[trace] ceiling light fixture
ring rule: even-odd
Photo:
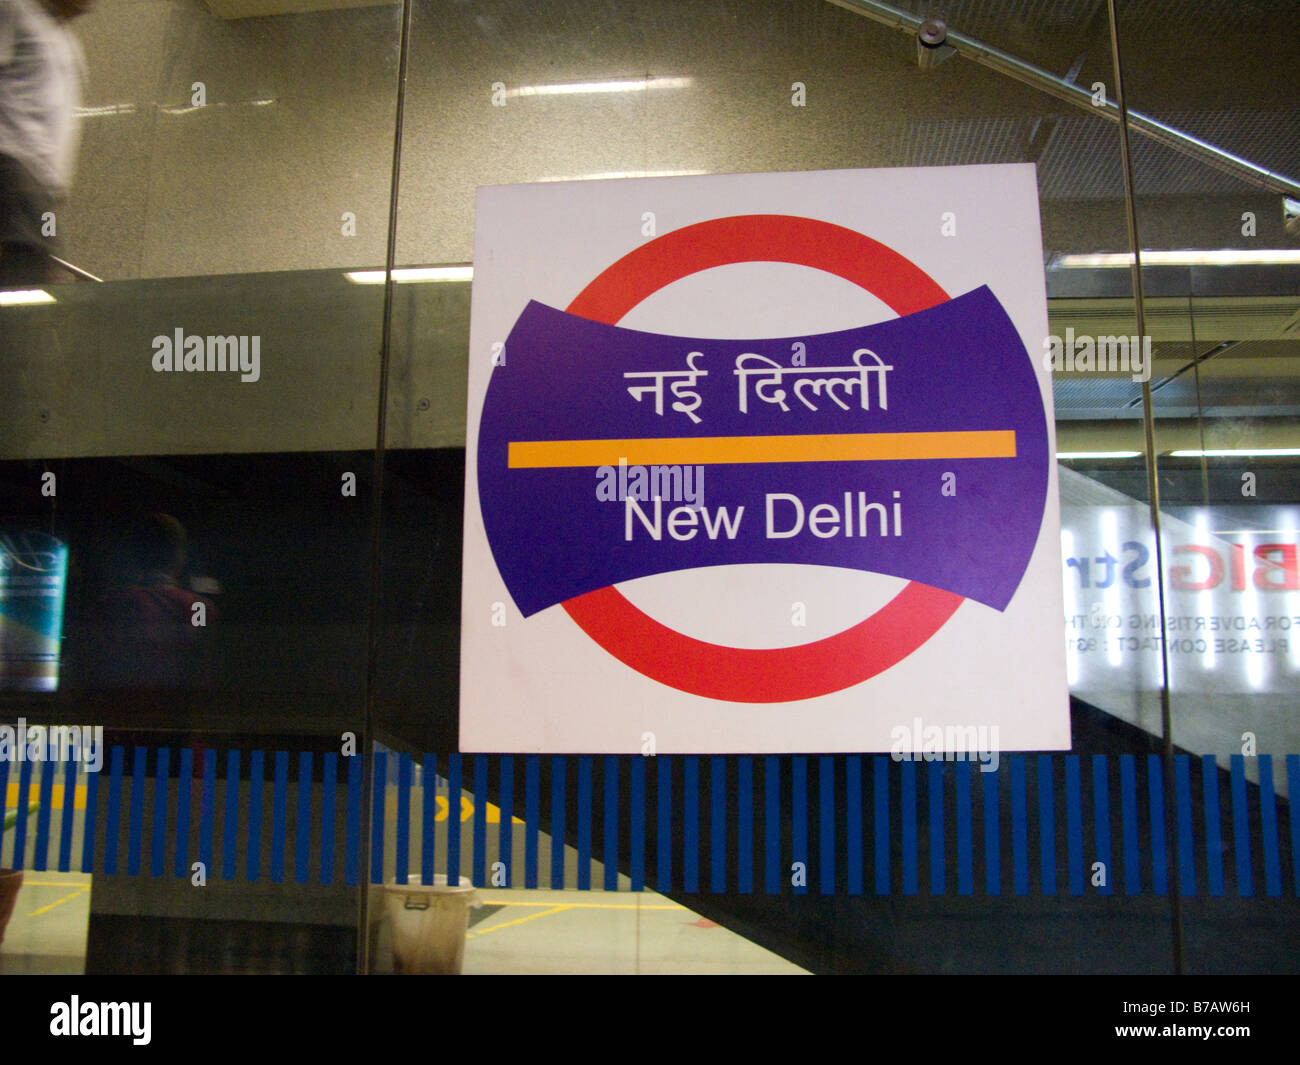
[[[1215,250],[1143,250],[1141,257],[1144,266],[1215,266],[1300,264],[1300,249],[1219,249]],[[1132,253],[1080,253],[1063,255],[1053,264],[1058,268],[1108,268],[1131,267],[1135,261]]]
[[[397,283],[449,282],[466,282],[472,280],[473,270],[471,266],[447,266],[424,268],[399,268],[392,271],[393,280]],[[349,282],[357,284],[384,284],[387,272],[382,270],[350,271],[343,274]]]

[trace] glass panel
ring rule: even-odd
[[[1103,459],[1067,458],[1060,470],[1070,556],[1093,566],[1085,584],[1078,566],[1064,570],[1070,613],[1074,746],[1069,756],[1004,756],[997,774],[968,773],[970,765],[897,763],[881,758],[616,758],[616,770],[567,756],[557,798],[556,767],[541,758],[529,808],[527,757],[490,757],[476,789],[472,756],[463,756],[458,786],[512,809],[538,829],[532,882],[518,835],[504,845],[491,824],[476,856],[472,816],[463,825],[461,874],[512,903],[474,926],[464,964],[478,971],[566,965],[569,939],[559,918],[519,923],[559,871],[568,890],[588,855],[593,902],[605,884],[599,863],[617,854],[616,892],[639,883],[744,936],[798,966],[815,971],[1169,971],[1173,965],[1171,911],[1153,892],[1149,753],[1159,752],[1158,672],[1123,671],[1106,645],[1115,583],[1138,573],[1122,609],[1155,614],[1152,564],[1139,572],[1126,541],[1149,543],[1136,382],[1126,373],[1063,368],[1056,378],[1058,452],[1108,452]],[[920,69],[916,36],[862,15],[883,5],[709,2],[684,4],[495,3],[473,9],[415,2],[403,151],[398,263],[453,268],[472,260],[474,187],[502,183],[818,169],[1036,162],[1042,211],[1045,270],[1053,335],[1135,332],[1128,278],[1080,266],[1069,256],[1128,249],[1116,126],[1089,102],[1093,81],[1113,81],[1108,28],[1094,4],[1056,5],[1047,21],[976,3],[951,11],[950,28],[1002,47],[1079,87],[1085,107],[986,67],[940,51]],[[389,457],[393,494],[386,500],[385,523],[397,545],[385,568],[386,655],[380,730],[389,747],[416,756],[435,749],[439,774],[456,747],[456,704],[448,685],[456,626],[463,467],[463,424],[460,374],[393,399],[413,433]],[[442,279],[405,288],[395,309],[396,381],[427,379],[429,357],[446,366],[466,353],[467,286]],[[619,931],[590,925],[581,933],[583,950],[611,960],[620,956]],[[605,839],[603,774],[617,774],[618,831]],[[790,883],[794,853],[828,856],[806,888]],[[669,933],[643,924],[639,953],[645,970]],[[915,202],[894,208],[938,227],[942,205]],[[681,945],[704,965],[719,964],[701,935]],[[510,935],[529,924],[537,934],[511,951]],[[725,844],[715,863],[715,823]],[[384,875],[401,875],[392,853]],[[974,833],[958,843],[959,822]]]
[[[1286,199],[1300,194],[1300,122],[1293,74],[1300,55],[1295,40],[1272,30],[1294,10],[1279,2],[1251,6],[1211,4],[1192,9],[1124,9],[1120,27],[1129,105],[1218,149],[1198,156],[1135,134],[1133,155],[1148,327],[1164,356],[1152,377],[1165,560],[1163,574],[1174,748],[1175,848],[1188,972],[1289,971],[1299,942],[1279,900],[1298,893],[1289,800],[1300,767],[1293,758],[1300,743],[1300,657],[1293,631],[1300,602],[1297,574],[1297,424],[1295,315],[1300,308],[1300,273]],[[1252,177],[1222,153],[1250,162],[1259,173]]]
[[[385,257],[400,21],[395,6],[310,11],[328,5],[251,0],[108,4],[65,22],[26,0],[2,7],[33,67],[0,60],[0,113],[36,92],[77,148],[69,189],[57,189],[37,143],[6,142],[6,178],[47,228],[0,252],[9,287],[0,293],[0,343],[8,384],[0,398],[0,580],[0,721],[28,728],[26,752],[50,757],[0,765],[15,823],[0,843],[0,864],[26,869],[0,965],[4,971],[224,972],[356,970],[359,832],[349,815],[349,784],[359,799],[361,757],[344,757],[363,729],[383,287],[350,282],[343,271],[381,266]],[[37,726],[64,726],[89,743],[59,749]],[[78,269],[50,268],[50,250]]]

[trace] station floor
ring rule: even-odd
[[[466,974],[608,974],[798,974],[805,971],[663,896],[653,893],[480,889],[480,907],[471,911],[462,971]],[[91,885],[87,874],[29,871],[26,876],[0,950],[0,974],[78,974],[84,971]],[[376,972],[392,971],[387,936],[381,933],[375,961]]]

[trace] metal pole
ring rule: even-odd
[[[1300,199],[1300,182],[1256,164],[1145,114],[1130,110],[1125,118],[1129,127],[1181,153],[1265,190]],[[1057,99],[1117,123],[1122,120],[1118,101],[1095,104],[1090,92],[1062,78],[992,46],[949,29],[944,43],[951,46],[961,55],[979,64],[1044,92]],[[876,0],[828,0],[828,2],[902,32],[915,35],[925,19]]]
[[[1163,546],[1159,497],[1158,464],[1155,441],[1152,393],[1149,378],[1142,381],[1144,430],[1150,518],[1155,542],[1155,573],[1161,631],[1161,675],[1160,698],[1163,744],[1165,841],[1173,840],[1171,819],[1174,808],[1173,763],[1173,742],[1164,584]],[[1134,181],[1124,91],[1115,0],[1107,0],[1117,101],[1120,117],[1120,146],[1125,192],[1126,218],[1130,245],[1135,254],[1131,270],[1139,337],[1146,337],[1142,279]],[[1170,888],[1174,973],[1183,974],[1183,932],[1180,891],[1181,877],[1181,853],[1174,847],[1174,882]]]
[[[377,424],[372,473],[370,538],[369,597],[367,612],[367,659],[362,729],[358,753],[362,760],[362,815],[360,856],[361,878],[358,906],[358,973],[367,974],[370,968],[370,931],[369,908],[373,805],[373,767],[374,713],[381,599],[384,469],[386,453],[386,412],[391,354],[391,321],[394,298],[393,268],[395,263],[402,138],[407,84],[409,42],[412,17],[412,0],[403,0],[393,154],[392,159],[378,394]]]

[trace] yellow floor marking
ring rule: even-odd
[[[72,899],[73,899],[90,890],[90,886],[88,885],[79,888],[68,895],[46,906],[40,908],[26,915],[32,917],[39,916]]]
[[[65,785],[60,783],[53,783],[51,787],[51,809],[61,810],[63,805]],[[10,780],[6,790],[5,805],[10,808],[18,808],[18,800],[19,782]],[[86,805],[86,785],[75,785],[74,792],[74,810],[84,810]],[[33,778],[29,787],[28,796],[29,801],[39,800],[40,783]]]
[[[553,906],[549,909],[495,925],[477,932],[467,932],[467,938],[473,938],[533,920],[542,917],[574,908],[574,906],[562,904]]]
[[[49,887],[61,887],[78,886],[76,881],[60,881],[54,882],[30,880],[25,878],[22,886]],[[89,884],[79,885],[89,888]],[[82,875],[90,875],[88,874],[79,874]]]

